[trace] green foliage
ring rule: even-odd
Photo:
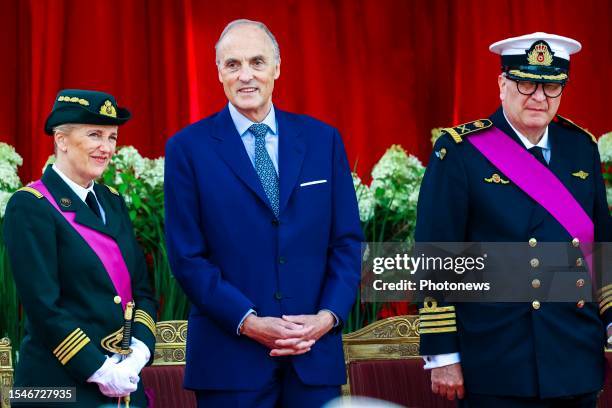
[[[22,163],[22,158],[17,154],[12,146],[4,143],[0,143],[0,338],[4,337],[8,337],[16,347],[12,348],[15,354],[23,336],[23,322],[20,318],[20,305],[11,270],[3,234],[3,220],[6,206],[13,192],[22,186],[21,182],[17,173],[17,169]]]
[[[598,148],[600,155],[602,163],[602,167],[603,175],[606,185],[607,201],[612,215],[612,132],[608,132],[600,137],[598,140]]]
[[[23,322],[20,318],[20,305],[11,270],[2,232],[2,221],[0,218],[0,312],[0,338],[4,337],[8,337],[14,345],[19,345],[23,335]],[[15,347],[13,351],[17,351]]]
[[[358,200],[360,218],[365,237],[367,242],[404,242],[413,243],[416,218],[416,210],[420,186],[425,169],[419,160],[415,156],[409,155],[400,145],[392,145],[373,168],[372,173],[372,181],[370,186],[365,185],[357,175],[353,173],[353,180]],[[346,333],[351,332],[377,320],[384,304],[378,302],[362,303],[359,293],[344,329]]]
[[[117,189],[126,202],[137,239],[145,254],[151,277],[151,282],[160,305],[159,320],[178,320],[187,318],[189,303],[178,283],[174,278],[170,270],[166,250],[164,230],[164,209],[163,178],[164,162],[163,158],[152,160],[144,158],[131,146],[120,148],[102,177],[104,183]]]

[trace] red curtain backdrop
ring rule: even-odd
[[[52,152],[52,140],[44,135],[43,125],[59,88],[87,88],[109,91],[133,112],[133,120],[120,130],[120,145],[134,145],[147,157],[163,156],[165,140],[182,127],[222,108],[226,102],[214,65],[214,44],[226,23],[239,17],[264,21],[279,39],[282,61],[281,77],[276,84],[274,102],[279,108],[312,115],[341,129],[350,159],[361,175],[366,175],[388,146],[396,142],[425,161],[431,149],[429,130],[488,116],[498,105],[497,75],[499,70],[499,58],[488,51],[488,45],[496,40],[541,30],[573,37],[582,42],[584,50],[572,59],[571,81],[564,94],[560,112],[599,135],[612,129],[608,99],[612,92],[610,73],[612,65],[612,2],[608,0],[498,0],[269,0],[265,2],[190,0],[1,0],[0,78],[0,140],[13,144],[25,159],[21,174],[24,182],[40,177],[41,167]]]

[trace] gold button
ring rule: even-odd
[[[584,279],[580,279],[576,281],[576,286],[579,288],[583,287],[585,285],[585,281]]]
[[[574,247],[579,247],[580,243],[580,242],[578,238],[573,238],[573,240],[571,242]]]
[[[122,300],[120,296],[115,296],[113,300],[115,304],[120,304]]]
[[[539,260],[536,258],[534,258],[530,260],[530,264],[533,268],[537,268],[539,265]]]
[[[539,279],[533,279],[532,282],[532,287],[537,289],[538,288],[541,286],[541,283]]]
[[[583,258],[577,258],[576,262],[576,266],[578,267],[582,267],[584,265],[584,261]]]
[[[583,300],[579,300],[577,303],[577,307],[579,308],[583,308],[585,304],[585,301]]]
[[[534,238],[530,238],[528,242],[530,247],[536,247],[537,243],[537,240]]]
[[[538,310],[540,307],[540,302],[538,300],[534,300],[532,303],[532,305],[533,309]]]

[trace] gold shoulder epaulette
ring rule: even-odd
[[[32,194],[37,198],[39,199],[43,197],[43,194],[41,193],[37,190],[31,187],[26,186],[17,190],[16,192],[20,191],[24,191],[28,192]]]
[[[118,191],[114,188],[108,185],[106,185],[106,186],[112,194],[119,196],[120,195]]]
[[[461,143],[463,136],[482,130],[486,129],[492,126],[492,122],[488,119],[481,119],[474,121],[463,124],[450,128],[443,128],[442,131],[448,133],[453,139],[457,143]]]
[[[590,132],[588,130],[581,127],[572,121],[560,115],[556,115],[557,118],[560,124],[567,127],[578,130],[585,134],[589,136],[594,143],[597,144],[597,138]]]

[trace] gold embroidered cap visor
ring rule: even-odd
[[[500,55],[502,69],[509,79],[545,83],[559,83],[564,84],[568,81],[570,56],[581,50],[581,44],[577,41],[570,38],[541,32],[519,36],[496,42],[489,47],[490,51]]]
[[[51,112],[47,118],[45,124],[45,133],[52,135],[54,127],[67,123],[84,124],[113,125],[122,125],[130,119],[131,115],[128,109],[122,107],[118,107],[115,98],[110,94],[103,92],[89,90],[69,89],[65,89],[60,91],[57,95]]]

